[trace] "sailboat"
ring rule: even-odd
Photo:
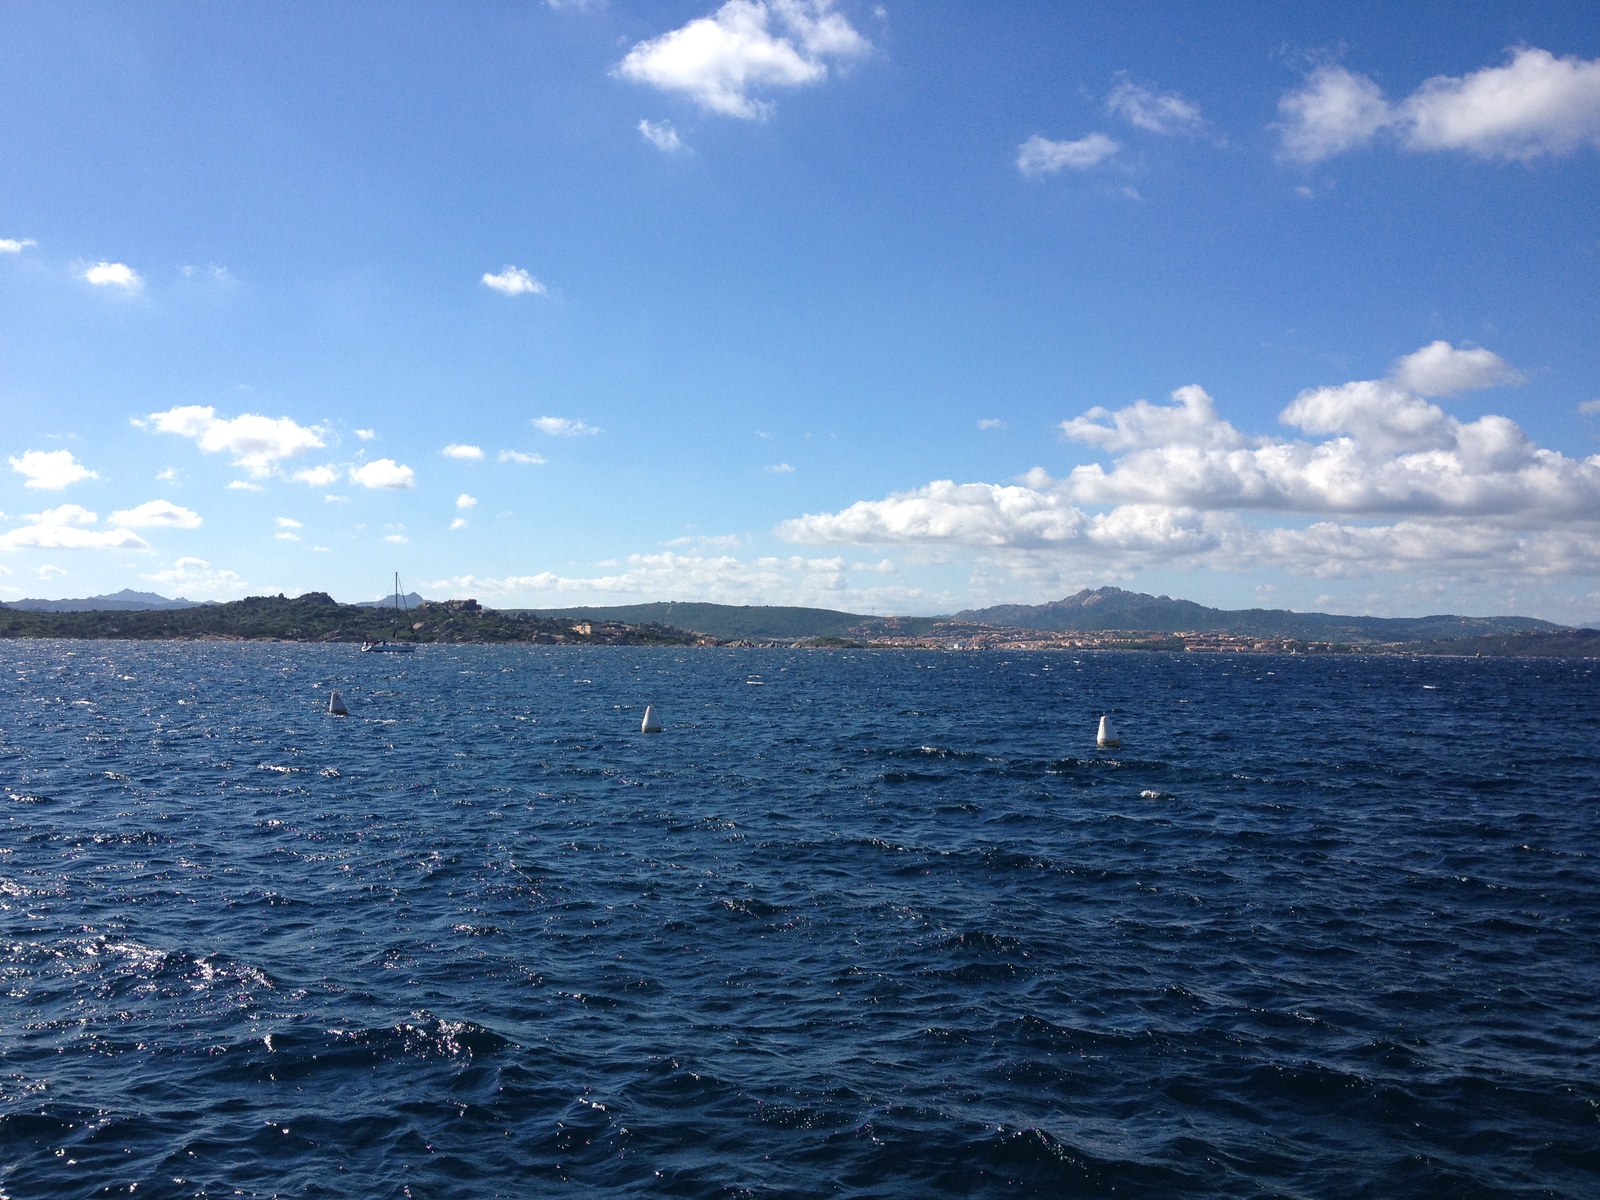
[[[403,643],[399,641],[402,615],[404,617],[406,629],[410,627],[409,610],[402,593],[398,572],[394,577],[394,592],[392,600],[394,640],[383,639],[364,641],[360,648],[361,652],[400,653],[408,654],[416,652],[416,643]]]

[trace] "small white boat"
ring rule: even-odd
[[[366,641],[360,646],[360,651],[366,653],[389,653],[410,654],[416,652],[416,645],[411,643],[403,643],[391,642],[385,639],[374,641]]]
[[[398,572],[394,578],[394,592],[392,602],[394,622],[393,630],[395,639],[364,640],[359,650],[364,653],[387,653],[410,654],[416,651],[416,642],[404,643],[399,641],[403,616],[405,629],[410,629],[409,608],[405,603],[400,584]]]

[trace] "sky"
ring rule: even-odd
[[[86,596],[126,588],[203,600],[319,590],[350,601],[406,589],[511,608],[691,600],[923,614],[1050,599],[1106,584],[1219,604],[1390,615],[1513,613],[1600,624],[1600,24],[1587,4],[856,3],[852,0],[168,4],[155,3],[8,3],[0,24],[0,598]]]

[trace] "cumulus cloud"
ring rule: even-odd
[[[61,490],[73,483],[83,480],[100,478],[97,474],[84,466],[67,450],[46,451],[28,450],[19,457],[10,457],[8,461],[12,470],[26,477],[25,487],[46,490]]]
[[[1479,348],[1458,348],[1443,340],[1436,341],[1396,361],[1390,375],[1401,387],[1428,397],[1444,397],[1463,391],[1525,382],[1525,376],[1490,350]]]
[[[1327,64],[1309,73],[1302,87],[1281,97],[1278,106],[1282,121],[1278,128],[1283,156],[1308,165],[1365,144],[1394,121],[1390,105],[1376,83],[1341,66]]]
[[[200,516],[191,510],[165,500],[152,500],[130,509],[114,511],[107,520],[110,525],[126,528],[164,527],[186,529],[198,528],[202,522]]]
[[[583,421],[558,417],[542,416],[533,419],[530,423],[542,432],[554,436],[564,436],[595,435],[604,431]]]
[[[1107,109],[1136,127],[1154,133],[1166,135],[1200,133],[1205,129],[1206,123],[1198,106],[1175,92],[1162,92],[1150,87],[1138,84],[1123,76],[1118,81],[1106,101]]]
[[[481,278],[482,284],[507,296],[513,296],[525,294],[543,295],[547,294],[546,286],[524,269],[508,264],[499,273],[485,273]]]
[[[351,482],[370,489],[389,489],[396,490],[413,488],[415,481],[414,471],[409,467],[399,464],[392,459],[382,458],[349,470],[349,478]]]
[[[158,432],[172,434],[193,439],[202,452],[232,454],[234,463],[258,479],[272,475],[281,461],[298,456],[311,449],[323,447],[327,431],[320,426],[302,426],[288,417],[272,418],[256,414],[245,414],[232,418],[219,418],[212,406],[179,406],[163,412],[151,413],[144,423]]]
[[[176,560],[172,567],[141,576],[147,581],[191,598],[223,598],[237,596],[243,593],[247,585],[243,578],[233,571],[213,568],[208,561],[195,557],[184,557]]]
[[[295,471],[290,477],[294,482],[301,482],[313,488],[324,488],[332,485],[341,478],[341,470],[336,466],[326,464]]]
[[[119,288],[127,292],[136,292],[142,288],[143,280],[136,270],[123,263],[102,261],[88,267],[82,271],[81,276],[84,280],[94,286]]]
[[[369,441],[375,439],[377,435],[374,429],[359,428],[354,431],[356,437],[362,441]]]
[[[1586,146],[1600,146],[1600,60],[1558,57],[1540,48],[1520,47],[1509,51],[1506,63],[1458,77],[1431,77],[1400,103],[1390,103],[1376,83],[1341,66],[1322,66],[1308,75],[1302,87],[1281,97],[1279,131],[1284,156],[1308,165],[1369,143],[1386,130],[1405,148],[1414,151],[1461,151],[1486,160],[1519,161],[1570,154]]]
[[[460,517],[452,519],[449,529],[456,530],[469,527],[470,523],[467,519]]]
[[[791,465],[787,463],[778,463],[769,465],[765,469],[768,473],[779,474],[790,474],[795,472],[795,468]]]
[[[642,118],[636,126],[642,136],[659,150],[665,153],[674,153],[686,149],[673,125],[667,122],[655,123]]]
[[[68,504],[26,516],[30,524],[14,528],[0,535],[0,550],[33,549],[146,549],[148,544],[129,529],[98,530],[87,527],[98,523],[98,515],[80,505]]]
[[[817,84],[829,76],[830,66],[855,59],[870,51],[870,45],[832,5],[831,0],[728,0],[710,16],[698,18],[675,30],[635,45],[615,68],[616,76],[687,97],[706,111],[746,119],[761,119],[771,113],[772,102],[753,98],[752,92]]]
[[[1016,166],[1023,176],[1030,178],[1058,172],[1064,168],[1084,170],[1094,167],[1118,152],[1120,144],[1102,133],[1095,132],[1075,141],[1055,141],[1039,135],[1031,136],[1018,147]]]
[[[738,604],[806,604],[863,611],[905,610],[953,604],[955,597],[928,594],[913,586],[875,584],[861,588],[851,581],[852,568],[843,557],[776,556],[745,560],[729,555],[663,553],[631,555],[621,564],[596,575],[559,575],[552,572],[494,577],[468,575],[424,583],[429,590],[464,595],[550,599],[555,604],[576,596],[597,600],[606,597],[693,600]],[[858,568],[869,575],[880,575],[880,567]]]
[[[274,520],[277,527],[288,529],[296,529],[303,528],[303,524],[297,520],[287,517],[279,517]]]
[[[1401,381],[1421,382],[1437,392],[1511,381],[1516,372],[1500,358],[1438,344],[1399,360],[1394,377],[1305,390],[1281,411],[1280,421],[1307,436],[1247,435],[1219,416],[1213,399],[1199,386],[1180,387],[1166,406],[1140,401],[1116,411],[1097,408],[1060,424],[1065,437],[1110,453],[1113,462],[1081,465],[1059,481],[1037,468],[1015,485],[942,481],[829,513],[811,514],[780,524],[779,535],[803,543],[966,547],[988,553],[997,561],[1082,560],[1125,571],[1153,565],[1241,568],[1267,564],[1318,576],[1354,575],[1426,563],[1440,569],[1552,574],[1600,570],[1600,455],[1579,459],[1535,445],[1513,420],[1494,414],[1463,422]]]
[[[441,452],[446,457],[463,460],[482,460],[485,452],[479,447],[474,445],[453,443],[445,446]]]
[[[476,498],[466,493],[462,493],[456,498],[455,505],[458,509],[467,510],[476,506],[478,502]]]
[[[34,246],[38,243],[32,238],[18,239],[0,238],[0,253],[7,254],[18,254],[25,248]]]
[[[977,428],[981,431],[1001,431],[1007,428],[1004,420],[996,418],[986,418],[977,420]]]
[[[538,465],[547,462],[542,456],[536,453],[530,454],[512,450],[501,450],[497,460],[503,463],[508,462],[524,465]]]

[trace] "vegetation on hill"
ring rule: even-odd
[[[358,642],[383,639],[429,643],[521,643],[643,645],[682,645],[696,642],[694,634],[662,625],[541,618],[481,608],[475,599],[423,603],[397,621],[392,611],[368,606],[338,604],[324,593],[315,592],[296,597],[253,597],[230,603],[170,610],[46,612],[0,609],[0,638],[27,637]]]
[[[621,606],[526,610],[530,616],[579,620],[610,620],[634,623],[647,622],[666,624],[727,640],[755,640],[830,637],[847,637],[866,623],[877,622],[878,618],[818,608],[771,606],[736,606],[706,603],[662,602]],[[907,618],[932,626],[932,618]]]
[[[1040,630],[1145,630],[1159,632],[1219,632],[1258,637],[1297,638],[1360,645],[1558,630],[1562,627],[1546,621],[1522,617],[1471,617],[1443,615],[1414,618],[1380,618],[1268,609],[1221,610],[1186,601],[1104,587],[1040,605],[1003,605],[957,613],[957,619]]]
[[[1590,658],[1600,657],[1600,629],[1581,628],[1415,641],[1386,647],[1392,652],[1458,656],[1511,657],[1557,657]]]

